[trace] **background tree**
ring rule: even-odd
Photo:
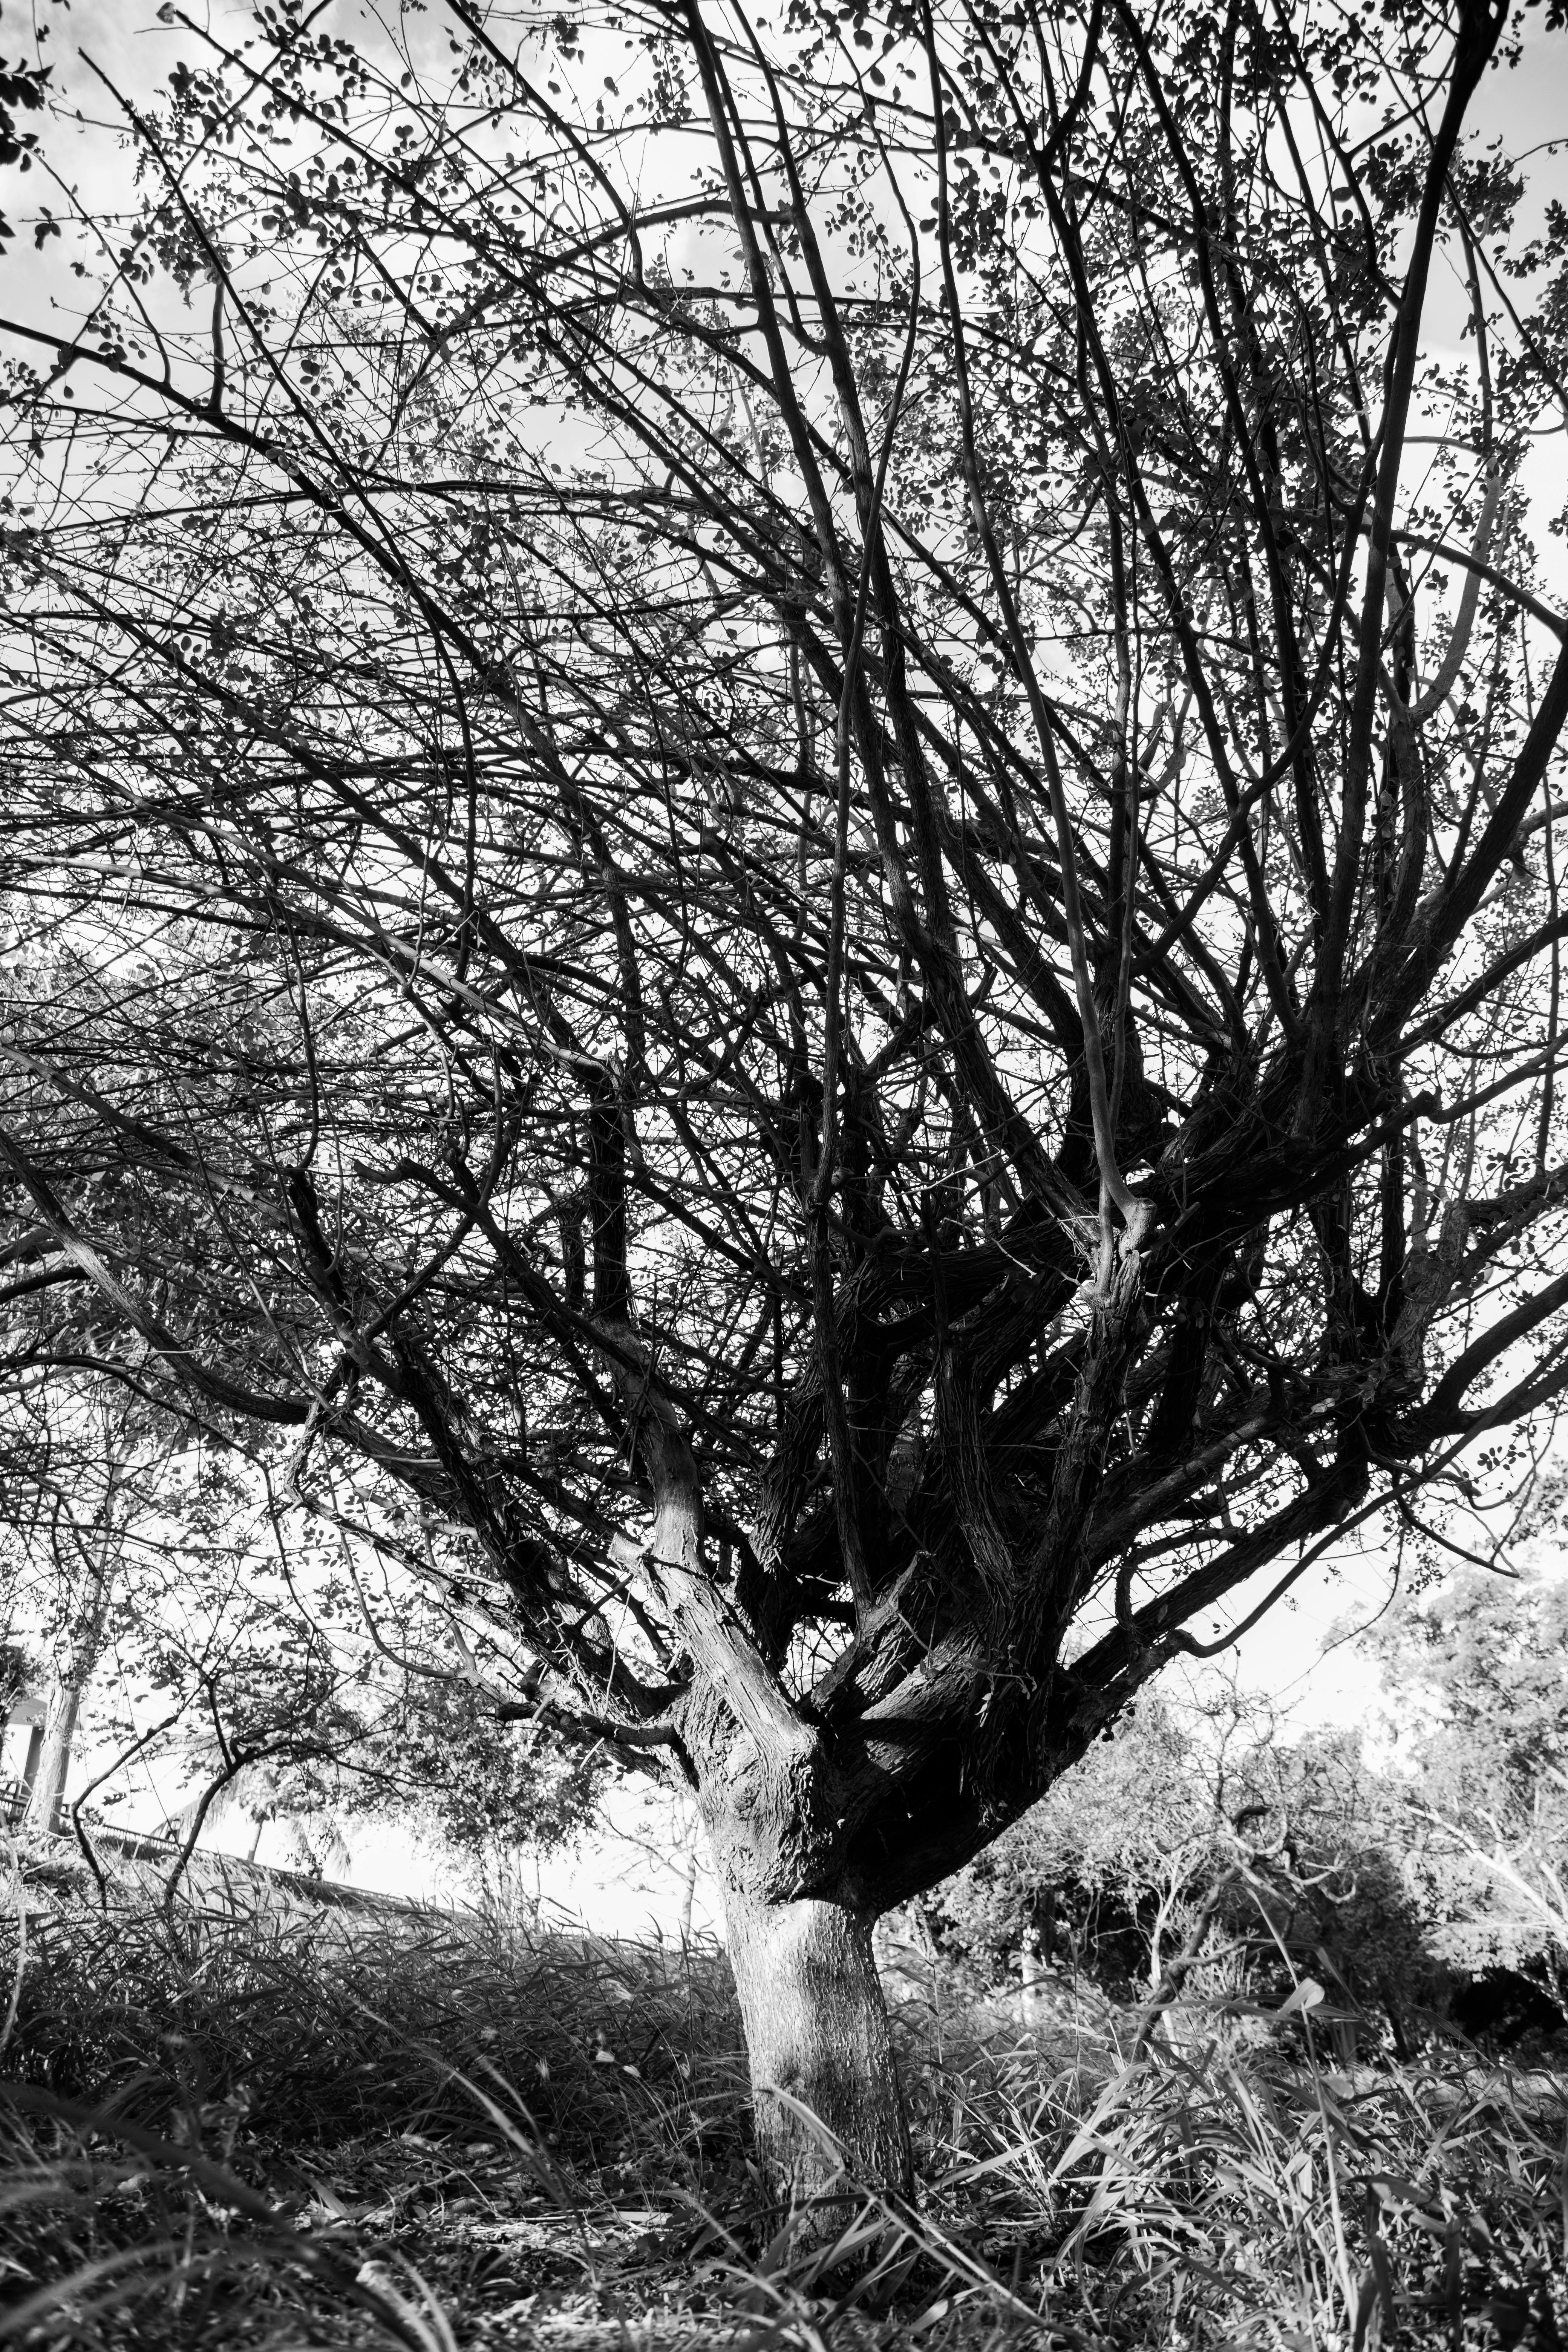
[[[870,1950],[871,1922],[984,1849],[1239,1591],[1247,1622],[1348,1532],[1417,1505],[1468,1445],[1537,1444],[1568,1374],[1562,1157],[1558,747],[1568,700],[1566,626],[1535,574],[1522,468],[1535,426],[1564,413],[1562,215],[1466,122],[1488,73],[1518,61],[1523,19],[1477,0],[1332,19],[1284,5],[895,5],[760,26],[692,0],[552,17],[450,0],[370,38],[349,13],[264,9],[240,47],[194,26],[166,94],[118,93],[144,201],[130,232],[83,222],[79,320],[10,319],[5,889],[21,967],[1,1140],[16,1263],[92,1292],[105,1360],[143,1350],[153,1388],[273,1435],[279,1483],[458,1609],[484,1700],[672,1774],[696,1793],[721,1874],[768,2161],[807,2189],[834,2169],[795,2120],[805,2101],[870,2173],[902,2179],[908,2144]],[[1474,350],[1438,364],[1424,320],[1440,275]]]
[[[26,1645],[6,1634],[0,1635],[0,1717],[5,1725],[2,1737],[9,1749],[5,1759],[7,1769],[3,1776],[8,1823],[16,1802],[29,1790],[42,1740],[43,1722],[32,1710],[42,1706],[34,1696],[40,1669],[37,1656]],[[18,1708],[18,1703],[31,1700],[34,1706]]]
[[[162,1546],[174,1519],[185,1520],[192,1540],[200,1540],[202,1514],[196,1500],[179,1425],[109,1381],[71,1380],[58,1370],[7,1398],[5,1447],[11,1489],[0,1567],[12,1589],[12,1606],[25,1612],[45,1665],[42,1691],[47,1707],[24,1823],[26,1830],[47,1832],[58,1829],[81,1711],[89,1685],[112,1639],[129,1559],[140,1543]]]
[[[417,1611],[403,1599],[405,1654],[363,1640],[363,1625],[330,1585],[292,1605],[274,1593],[228,1615],[220,1644],[208,1637],[195,1655],[189,1628],[177,1650],[166,1643],[159,1657],[161,1692],[181,1694],[163,1750],[180,1776],[166,1827],[182,1843],[239,1819],[252,1825],[251,1857],[268,1824],[279,1826],[284,1849],[268,1861],[333,1877],[349,1874],[355,1826],[395,1823],[407,1834],[421,1834],[458,1869],[512,1872],[524,1853],[535,1860],[581,1833],[614,1776],[614,1759],[603,1744],[542,1740],[538,1725],[505,1719],[458,1664],[436,1664],[443,1647],[437,1628],[419,1634]]]
[[[1468,1568],[1424,1591],[1405,1594],[1373,1634],[1395,1736],[1394,1766],[1403,1785],[1403,1824],[1423,1906],[1438,1924],[1435,1947],[1452,1965],[1472,1970],[1489,1964],[1535,1969],[1563,1997],[1568,1991],[1568,1584],[1528,1571],[1513,1576]]]
[[[32,1832],[66,1830],[65,1791],[89,1696],[88,1778],[93,1820],[132,1795],[127,1771],[163,1790],[167,1829],[190,1848],[231,1812],[284,1821],[304,1867],[324,1853],[346,1867],[345,1823],[357,1817],[419,1815],[435,1840],[462,1855],[484,1842],[549,1848],[579,1830],[605,1779],[608,1754],[597,1746],[541,1750],[536,1730],[474,1700],[477,1670],[450,1609],[431,1624],[384,1562],[354,1563],[331,1531],[299,1529],[285,1553],[265,1475],[238,1449],[193,1442],[192,1431],[101,1375],[87,1381],[56,1367],[8,1399],[5,1454],[12,1478],[1,1561],[10,1609],[34,1645],[33,1689],[47,1700],[23,1823]]]
[[[1373,2027],[1384,2017],[1404,2055],[1416,2012],[1440,2010],[1463,1954],[1443,1946],[1447,1901],[1433,1902],[1426,1875],[1405,1868],[1411,1835],[1405,1789],[1368,1767],[1356,1735],[1321,1729],[1287,1739],[1267,1703],[1233,1686],[1200,1699],[1161,1689],[1145,1693],[1044,1799],[922,1906],[937,1943],[988,1989],[1009,1975],[1083,1978],[1124,2006],[1180,1995],[1222,2010],[1229,2003],[1279,2005],[1310,1975],[1326,1986],[1331,2002],[1352,2004]]]

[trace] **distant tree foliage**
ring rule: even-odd
[[[1413,2007],[1439,2011],[1452,1979],[1416,1885],[1405,1876],[1401,1790],[1368,1769],[1354,1735],[1318,1732],[1291,1741],[1279,1738],[1266,1705],[1233,1695],[1224,1704],[1174,1704],[1155,1692],[1135,1704],[1109,1743],[1098,1743],[1039,1804],[922,1906],[927,1932],[984,1987],[1086,1981],[1123,2004],[1146,2002],[1160,1990],[1172,1958],[1188,1952],[1181,1990],[1210,2005],[1279,2004],[1308,1976],[1364,2011],[1375,2033],[1385,2017],[1405,2042]]]
[[[1495,1818],[1503,1829],[1521,1830],[1546,1809],[1568,1827],[1568,1579],[1529,1571],[1510,1575],[1472,1569],[1459,1571],[1441,1585],[1402,1599],[1369,1637],[1388,1688],[1401,1696],[1399,1752],[1410,1777],[1435,1808]]]
[[[1281,1734],[1264,1699],[1221,1688],[1201,1703],[1151,1692],[1035,1807],[919,1908],[917,1926],[990,1990],[1080,1976],[1123,2002],[1157,1990],[1165,1961],[1201,1926],[1190,1990],[1205,2000],[1287,1998],[1292,1970],[1322,1978],[1409,2047],[1422,2016],[1504,2020],[1547,1994],[1568,1998],[1568,1580],[1466,1570],[1402,1598],[1372,1633],[1384,1687],[1373,1717],[1375,1763],[1360,1730]]]
[[[1568,1580],[1528,1572],[1510,1577],[1472,1569],[1402,1601],[1374,1632],[1386,1687],[1397,1699],[1395,1769],[1406,1794],[1407,1875],[1435,1928],[1434,1946],[1454,1966],[1473,1970],[1488,1965],[1533,1969],[1568,2003]]]

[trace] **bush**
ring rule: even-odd
[[[1363,2039],[1386,2029],[1402,2054],[1419,2038],[1418,2019],[1445,2006],[1454,1977],[1404,1854],[1400,1793],[1366,1769],[1354,1738],[1320,1733],[1289,1746],[1274,1739],[1268,1710],[1231,1693],[1205,1712],[1181,1708],[1158,1691],[1140,1700],[1110,1739],[1100,1742],[1036,1807],[918,1910],[912,1932],[927,1934],[982,1992],[1045,1972],[1089,1980],[1103,1996],[1126,2004],[1148,2000],[1173,1967],[1197,1990],[1278,2004],[1301,1972],[1316,1972],[1364,2014]]]

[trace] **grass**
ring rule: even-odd
[[[241,1908],[207,1895],[174,1912],[124,1899],[107,1913],[65,1899],[32,1915],[0,1950],[0,2005],[16,1997],[0,2072],[0,2343],[110,2352],[294,2352],[294,2347],[1064,2347],[1334,2352],[1410,2346],[1560,2347],[1567,2336],[1568,2084],[1439,2042],[1413,2064],[1333,2063],[1321,2012],[1276,2022],[1228,2010],[1174,2013],[1144,2063],[1130,2063],[1134,2021],[1085,2003],[1028,2032],[929,1969],[899,1977],[895,2018],[911,2094],[923,2193],[918,2216],[866,2198],[837,2250],[810,2258],[760,2242],[735,2008],[721,1955],[526,1930],[499,1916],[388,1917]]]
[[[441,2139],[473,2129],[480,2094],[517,2116],[562,2165],[626,2186],[643,2158],[689,2187],[721,2150],[739,2154],[738,2095],[744,2081],[728,1969],[715,1950],[689,1954],[562,1933],[540,1937],[497,1913],[355,1914],[283,1905],[263,1908],[209,1891],[197,1905],[62,1906],[35,1929],[5,2060],[7,2072],[160,2130],[175,2116],[206,2114],[271,2151],[408,2132]]]

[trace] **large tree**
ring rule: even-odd
[[[140,211],[64,233],[57,311],[10,319],[4,877],[15,943],[1,1148],[15,1278],[91,1291],[98,1352],[227,1426],[271,1428],[292,1492],[430,1579],[462,1614],[476,1696],[694,1790],[720,1871],[768,2160],[805,2191],[834,2172],[803,2105],[874,2176],[905,2178],[908,2141],[869,1948],[876,1916],[962,1865],[1053,1782],[1165,1661],[1249,1620],[1349,1532],[1415,1512],[1467,1447],[1533,1442],[1568,1378],[1558,872],[1568,849],[1550,793],[1568,699],[1568,629],[1533,567],[1531,436],[1568,414],[1562,213],[1468,120],[1543,22],[1472,0],[1321,13],[1287,0],[922,0],[750,22],[740,6],[658,0],[555,16],[457,0],[385,25],[285,0],[232,45],[190,23],[165,92],[98,90],[135,155]]]

